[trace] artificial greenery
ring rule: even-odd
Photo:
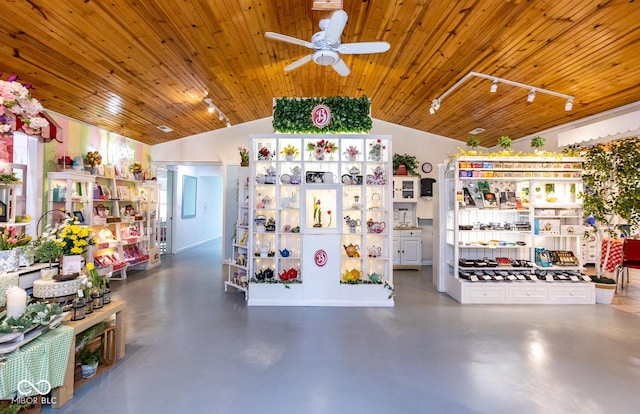
[[[603,276],[600,277],[596,276],[591,276],[591,278],[592,282],[596,283],[607,284],[616,284],[616,281],[612,278],[607,277]]]
[[[20,180],[12,173],[10,174],[0,174],[0,183],[5,184],[14,184],[19,182]]]
[[[400,165],[406,165],[408,175],[415,175],[415,176],[419,175],[416,170],[418,166],[418,162],[416,157],[412,155],[406,154],[402,154],[394,153],[392,162],[393,166],[393,171],[396,171]]]
[[[532,138],[531,143],[531,147],[537,149],[538,149],[544,146],[546,142],[545,138],[544,138],[540,136],[535,136],[537,137]]]
[[[53,267],[52,266],[52,261],[59,258],[63,252],[62,247],[58,243],[53,240],[47,240],[41,242],[36,245],[35,256],[36,261],[43,263],[49,262],[49,268]]]
[[[0,408],[0,414],[16,414],[21,411],[30,408],[30,405],[26,404],[11,404],[6,407]]]
[[[87,347],[81,350],[79,357],[80,363],[83,365],[93,365],[99,362],[102,358],[102,354],[100,348],[93,350]]]
[[[367,280],[358,279],[354,280],[347,280],[349,281],[341,280],[340,283],[341,284],[359,285],[363,284],[372,285],[382,285],[390,291],[390,293],[388,297],[388,299],[392,299],[394,296],[394,287],[386,281],[375,281]]]
[[[476,136],[471,136],[467,141],[466,145],[471,148],[474,149],[480,145],[480,141],[478,137]]]
[[[640,189],[637,185],[640,181],[640,138],[636,137],[618,141],[596,145],[587,149],[584,154],[586,158],[583,175],[584,191],[579,196],[583,198],[583,209],[585,218],[592,217],[596,222],[594,229],[598,246],[606,233],[610,237],[617,237],[616,228],[613,223],[620,219],[628,224],[632,234],[640,225]],[[604,250],[604,263],[608,261],[610,248]],[[598,276],[601,270],[598,266]]]
[[[372,121],[370,115],[370,100],[365,96],[358,98],[341,97],[313,98],[282,98],[276,99],[273,115],[273,125],[275,132],[282,133],[343,133],[347,132],[356,133],[367,133],[372,127]],[[329,107],[331,111],[330,123],[323,128],[318,128],[313,124],[311,114],[314,107],[319,104],[323,104]]]
[[[509,150],[512,144],[512,141],[510,137],[508,136],[501,136],[498,142],[498,146],[499,146],[505,150]]]

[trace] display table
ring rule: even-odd
[[[48,382],[51,388],[63,386],[68,368],[69,355],[73,355],[74,332],[73,328],[66,326],[60,326],[41,335],[19,349],[3,357],[5,361],[0,366],[0,399],[11,399],[18,390],[18,383],[24,381],[20,389],[24,397],[39,394],[38,390],[45,392],[49,387],[44,381]],[[33,385],[29,385],[26,381]]]
[[[115,351],[117,360],[124,358],[125,354],[126,332],[125,326],[126,320],[126,302],[122,301],[114,301],[100,309],[95,310],[83,319],[78,321],[71,321],[70,316],[64,322],[65,326],[73,329],[73,334],[70,346],[70,349],[75,350],[75,339],[77,335],[94,326],[101,322],[110,320],[115,317]],[[68,361],[64,378],[64,384],[52,390],[53,403],[53,407],[57,408],[61,407],[73,397],[74,386],[75,356],[75,352],[68,353]]]

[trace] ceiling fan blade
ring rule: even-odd
[[[295,69],[312,60],[313,55],[311,54],[306,56],[305,56],[295,61],[284,68],[285,71],[290,71]]]
[[[390,49],[390,44],[381,40],[376,42],[363,42],[349,43],[341,44],[337,49],[339,53],[344,54],[357,54],[380,53],[385,52]]]
[[[307,47],[313,49],[314,45],[310,42],[299,39],[286,35],[273,32],[265,32],[265,37],[272,39],[290,43],[299,45]]]
[[[345,11],[341,10],[336,10],[332,15],[328,25],[325,31],[324,40],[329,45],[333,45],[339,42],[342,33],[346,24],[348,17]]]
[[[347,76],[350,74],[350,70],[344,61],[345,60],[339,59],[336,63],[331,66],[336,70],[336,72],[342,76]]]

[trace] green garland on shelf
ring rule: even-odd
[[[314,134],[331,133],[368,133],[372,127],[372,120],[370,116],[370,100],[365,96],[358,98],[341,97],[313,98],[282,98],[276,99],[273,115],[273,126],[276,133],[310,133]],[[315,105],[323,104],[331,109],[331,119],[328,125],[323,128],[316,127],[312,121],[312,111]]]

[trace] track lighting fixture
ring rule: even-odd
[[[565,111],[571,111],[573,106],[573,99],[568,99],[565,105]]]
[[[211,98],[210,97],[206,97],[202,100],[208,105],[208,112],[211,113],[218,112],[218,117],[219,121],[223,121],[226,120],[226,124],[228,128],[231,124],[229,118],[218,108],[214,105]]]
[[[566,99],[565,110],[568,111],[572,110],[573,104],[574,96],[564,94],[545,89],[535,87],[521,83],[476,72],[469,72],[441,95],[437,98],[432,100],[429,112],[433,115],[440,107],[441,101],[468,79],[474,76],[484,78],[492,81],[490,88],[490,93],[495,93],[499,82],[523,88],[530,90],[527,96],[527,102],[533,102],[537,92],[544,93]]]

